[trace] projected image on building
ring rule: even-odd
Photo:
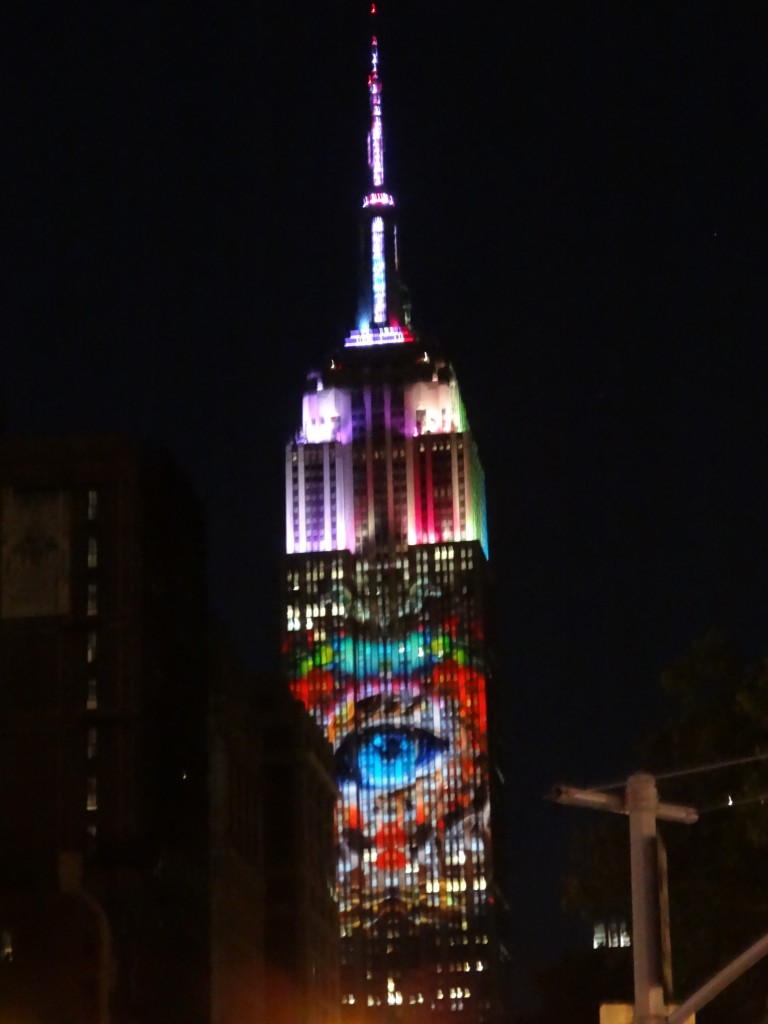
[[[316,593],[290,606],[291,626],[287,650],[293,690],[322,724],[334,749],[338,784],[339,894],[343,924],[366,928],[395,907],[408,914],[418,911],[427,917],[451,909],[472,917],[486,887],[486,849],[489,844],[484,639],[472,586],[476,545],[441,545],[419,548],[390,566],[381,562],[359,570],[362,596],[347,575],[356,560],[346,557],[307,559],[307,581]]]

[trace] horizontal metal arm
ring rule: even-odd
[[[737,978],[761,959],[768,953],[768,934],[766,934],[714,976],[668,1016],[668,1024],[684,1024],[696,1012],[706,1005]]]
[[[592,790],[563,785],[557,785],[550,791],[549,798],[558,803],[623,814],[629,813],[624,796]],[[661,802],[656,805],[655,813],[656,819],[688,824],[696,823],[699,816],[695,808]]]

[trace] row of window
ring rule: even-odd
[[[85,752],[87,767],[85,803],[87,816],[86,825],[86,835],[94,840],[98,832],[95,817],[99,803],[98,778],[96,772],[96,764],[98,749],[98,732],[95,725],[89,725],[86,732],[86,747]],[[86,688],[86,711],[95,711],[98,707],[98,688],[97,679],[93,671],[97,662],[98,648],[98,633],[94,630],[89,630],[86,636],[86,663],[89,668]],[[99,615],[99,591],[98,582],[91,577],[87,582],[86,603],[86,614],[90,617]],[[99,548],[97,536],[92,533],[88,535],[86,561],[87,569],[92,572],[99,567]],[[88,490],[87,518],[90,523],[94,523],[98,520],[99,502],[99,495],[97,490]]]
[[[468,988],[454,987],[449,990],[449,996],[446,997],[442,989],[438,989],[434,996],[438,1000],[449,998],[456,1003],[450,1009],[463,1009],[463,1004],[462,1000],[470,998],[471,994]],[[388,990],[386,1001],[388,1005],[403,1005],[403,994],[398,990],[393,988]],[[368,1007],[381,1006],[383,1001],[381,997],[368,993],[366,1000]],[[423,993],[411,994],[408,1000],[410,1005],[419,1005],[425,1002]],[[342,996],[342,1005],[354,1005],[356,1001],[354,994],[349,993]],[[434,1002],[430,1008],[436,1009]]]
[[[444,546],[433,547],[415,547],[415,567],[424,585],[435,580],[434,572],[440,573],[440,580],[444,578],[447,567],[439,564],[444,559],[446,563],[458,560],[458,570],[467,571],[475,568],[472,549],[459,549],[457,560],[455,548]],[[360,593],[372,593],[372,581],[381,586],[384,582],[384,574],[396,569],[402,572],[402,580],[406,585],[411,578],[408,558],[399,558],[390,564],[386,561],[379,563],[374,572],[367,560],[356,560],[354,565],[356,586]],[[307,596],[316,594],[318,590],[317,583],[326,578],[326,566],[321,562],[308,562],[306,572],[290,569],[286,578],[289,590],[305,592]],[[352,573],[345,571],[341,564],[334,563],[330,569],[330,579],[348,580]]]
[[[467,879],[463,877],[461,878],[446,878],[444,883],[446,891],[451,892],[465,892],[467,889]],[[475,891],[486,891],[486,879],[482,876],[472,878],[472,889]],[[440,892],[442,883],[439,881],[426,881],[426,893]]]

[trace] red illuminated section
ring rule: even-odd
[[[394,197],[386,192],[372,192],[364,197],[363,204],[363,208],[376,207],[393,207],[395,204]]]

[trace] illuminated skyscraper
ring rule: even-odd
[[[368,155],[371,189],[363,200],[364,282],[358,325],[323,370],[309,375],[299,434],[286,451],[286,661],[292,689],[323,727],[334,750],[339,796],[336,809],[337,887],[342,947],[342,1005],[350,1021],[389,1019],[490,1021],[496,1018],[497,912],[503,901],[491,854],[492,817],[501,780],[489,741],[487,705],[494,684],[488,632],[487,534],[483,474],[452,367],[417,340],[399,282],[393,196],[386,191],[378,44],[374,34],[368,87],[371,109]]]

